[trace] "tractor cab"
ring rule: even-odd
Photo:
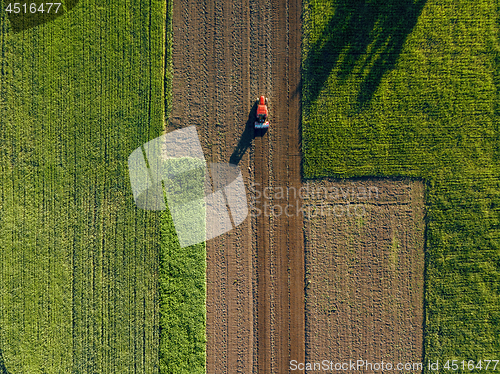
[[[269,127],[269,123],[267,120],[268,115],[267,100],[264,95],[259,98],[259,103],[257,108],[255,126],[254,124],[255,129],[263,130],[267,130]]]

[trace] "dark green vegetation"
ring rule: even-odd
[[[5,11],[0,13],[0,223],[0,351],[9,373],[157,373],[159,366],[159,317],[158,270],[162,222],[160,214],[138,210],[134,203],[128,175],[127,158],[133,150],[162,133],[164,117],[164,72],[165,2],[132,0],[127,2],[96,1],[80,2],[68,13],[50,22],[14,34]],[[168,317],[169,310],[162,310],[162,322]]]
[[[1,349],[0,352],[0,374],[9,374],[9,373],[5,365],[5,363],[3,359],[3,355]]]
[[[476,1],[349,1],[305,0],[304,34],[303,140],[305,177],[407,176],[424,178],[427,185],[426,247],[425,360],[463,360],[498,359],[500,348],[500,212],[498,103],[500,56],[497,3],[491,0]]]
[[[64,16],[66,13],[71,11],[77,4],[79,0],[57,0],[59,3],[48,3],[44,0],[17,0],[12,1],[8,0],[3,0],[2,9],[6,9],[11,26],[10,29],[13,32],[18,32],[55,20],[56,18]]]

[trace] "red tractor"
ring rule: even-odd
[[[260,96],[259,102],[256,113],[256,120],[254,126],[255,130],[261,130],[266,131],[269,127],[269,123],[267,120],[268,115],[267,100],[264,96]]]

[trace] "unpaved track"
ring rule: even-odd
[[[262,193],[265,188],[300,188],[300,91],[300,0],[244,0],[239,2],[212,0],[174,0],[173,91],[174,108],[166,131],[191,125],[196,125],[208,161],[238,163],[248,187],[256,183],[255,189]],[[304,262],[302,217],[294,214],[290,217],[263,214],[249,218],[236,229],[207,243],[207,373],[286,373],[290,358],[304,362]],[[253,140],[253,132],[250,126],[254,101],[261,94],[268,96],[272,128],[264,137]],[[267,202],[284,208],[289,202],[285,197]],[[261,197],[257,207],[265,203]],[[256,195],[250,193],[249,200]]]

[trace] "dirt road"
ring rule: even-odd
[[[167,130],[196,125],[208,161],[239,164],[249,192],[249,201],[254,202],[256,208],[243,224],[237,228],[207,243],[207,373],[286,373],[290,357],[303,361],[305,348],[304,301],[304,271],[302,217],[296,214],[287,217],[276,210],[274,215],[261,209],[261,214],[256,210],[268,205],[287,207],[289,198],[273,194],[268,200],[261,197],[264,192],[300,188],[300,69],[300,0],[283,1],[245,0],[240,2],[212,0],[174,0],[173,99],[174,107]],[[252,123],[255,99],[262,94],[269,97],[271,129],[264,137],[254,139]]]

